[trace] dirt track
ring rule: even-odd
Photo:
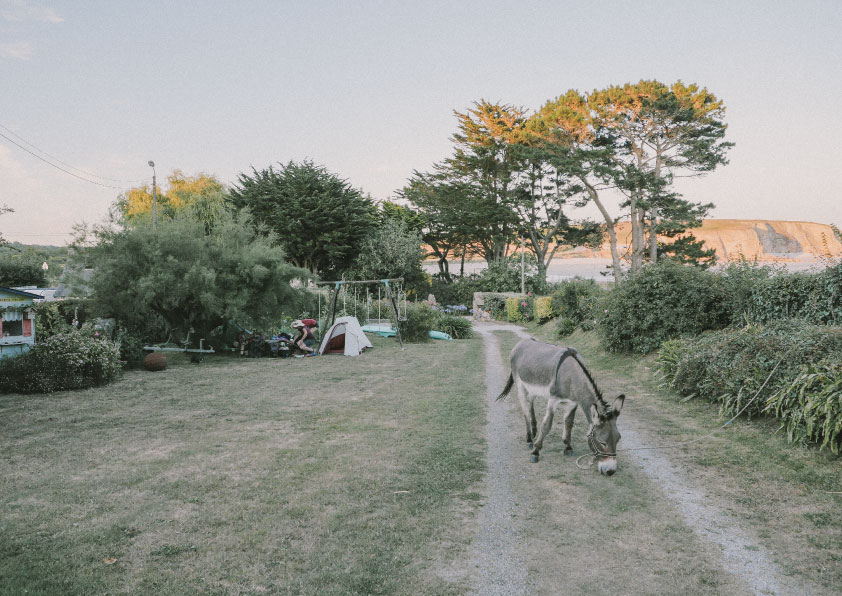
[[[577,593],[674,594],[679,585],[698,581],[702,587],[684,586],[686,593],[782,595],[826,593],[783,576],[770,553],[760,546],[749,528],[725,512],[727,503],[717,503],[700,489],[666,450],[622,452],[621,482],[600,477],[597,472],[576,470],[571,458],[564,458],[556,445],[554,454],[547,449],[540,465],[529,465],[523,439],[523,423],[516,396],[504,402],[494,402],[509,372],[495,331],[507,331],[526,336],[523,328],[495,323],[476,323],[486,350],[488,473],[484,489],[485,499],[478,521],[479,529],[471,550],[472,595]],[[618,426],[623,436],[620,448],[629,449],[666,443],[648,434],[634,412],[635,396],[626,389],[629,399]],[[586,422],[581,415],[574,428],[574,446],[577,456],[586,452],[581,439]],[[619,514],[611,515],[609,525],[600,509],[602,500],[618,503]],[[620,569],[634,569],[633,575],[621,579],[602,577],[601,561],[614,576]],[[623,380],[604,376],[598,380],[608,396]],[[558,429],[553,429],[548,444],[558,443]],[[624,509],[623,502],[632,503],[637,497],[641,505]]]

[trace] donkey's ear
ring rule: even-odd
[[[597,424],[597,422],[601,420],[598,409],[595,404],[591,404],[589,412],[592,425],[593,424]]]
[[[612,406],[613,411],[615,412],[615,416],[619,416],[620,413],[624,404],[625,396],[624,394],[620,394],[615,400]]]

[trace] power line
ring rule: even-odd
[[[83,170],[65,162],[58,158],[50,154],[17,134],[6,126],[0,123],[0,127],[19,140],[41,153],[61,164],[69,168],[91,177],[97,178],[113,182],[135,184],[133,183],[143,182],[143,179],[128,180],[122,179],[115,179],[102,176]]]
[[[124,190],[125,187],[106,184],[101,183],[79,175],[51,162],[37,154],[0,132],[0,136],[43,162],[63,172],[81,180],[100,186],[107,188],[111,188],[120,190]]]

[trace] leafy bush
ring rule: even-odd
[[[552,297],[548,296],[543,296],[539,297],[536,297],[534,301],[534,318],[538,323],[543,324],[554,318],[552,301]]]
[[[518,322],[522,320],[521,307],[520,308],[521,297],[510,297],[506,299],[506,311],[507,315],[506,320],[509,322]]]
[[[473,295],[477,286],[475,278],[471,277],[456,277],[450,284],[440,279],[434,278],[430,290],[436,298],[437,304],[456,305],[462,305],[471,308],[473,301]],[[421,298],[426,298],[426,296],[421,296]]]
[[[556,334],[559,339],[561,339],[573,333],[577,327],[577,323],[573,320],[565,317],[561,317],[556,320]]]
[[[743,260],[731,263],[718,272],[718,277],[722,285],[726,301],[725,305],[729,315],[729,322],[733,325],[739,325],[754,320],[754,306],[753,295],[758,284],[767,279],[776,272],[774,268],[767,266],[760,266],[755,262]]]
[[[39,342],[58,333],[65,332],[71,327],[60,310],[60,306],[61,302],[56,301],[44,302],[35,302],[32,307],[35,311],[35,340]]]
[[[803,443],[814,442],[819,444],[821,449],[828,447],[833,453],[838,455],[842,446],[842,365],[838,361],[819,364],[802,365],[800,373],[767,400],[766,409],[782,420],[781,429],[786,430],[789,441]]]
[[[753,325],[739,329],[732,328],[707,333],[699,337],[666,342],[661,348],[656,365],[664,385],[685,396],[697,396],[721,404],[722,414],[735,414],[755,395],[780,359],[784,357],[772,378],[747,411],[748,416],[760,413],[766,400],[801,373],[801,366],[842,359],[842,328],[810,325],[798,320],[780,320],[763,326]]]
[[[118,346],[109,340],[84,334],[72,327],[67,331],[45,339],[36,345],[28,352],[20,356],[0,361],[0,391],[22,393],[43,393],[64,390],[81,389],[104,385],[114,380],[120,371],[119,352]]]
[[[447,333],[454,339],[467,339],[473,336],[471,321],[464,317],[439,312],[436,317],[433,324],[433,329]]]
[[[551,297],[552,316],[569,319],[577,326],[586,321],[592,321],[595,317],[595,306],[601,290],[594,280],[576,279],[562,282],[557,285]]]
[[[820,273],[783,273],[761,280],[754,286],[752,294],[752,312],[753,320],[761,322],[790,317],[803,319],[815,324],[842,324],[842,263],[828,267]]]
[[[605,295],[599,302],[598,331],[608,351],[629,351],[639,353],[647,353],[658,348],[663,341],[681,336],[724,327],[729,321],[722,284],[718,282],[716,276],[703,270],[666,261],[645,268]]]
[[[489,294],[484,294],[484,305],[486,312],[487,310],[493,319],[502,320],[507,311],[507,298],[501,295]]]
[[[436,312],[424,303],[419,303],[408,307],[406,313],[406,320],[398,322],[402,340],[408,343],[425,343],[430,341],[429,332],[431,331],[436,320]]]

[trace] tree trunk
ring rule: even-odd
[[[612,259],[612,267],[615,284],[619,285],[622,281],[622,272],[617,244],[617,239],[615,227],[615,221],[610,215],[600,199],[597,191],[584,177],[580,177],[594,203],[601,213],[606,223],[606,227],[609,238],[609,242]]]
[[[632,243],[631,266],[631,272],[638,272],[642,267],[645,248],[644,229],[644,212],[642,208],[638,206],[637,198],[633,198],[631,205]]]
[[[651,214],[649,229],[649,255],[650,263],[654,265],[657,263],[658,255],[658,246],[656,229],[657,221],[654,210]]]

